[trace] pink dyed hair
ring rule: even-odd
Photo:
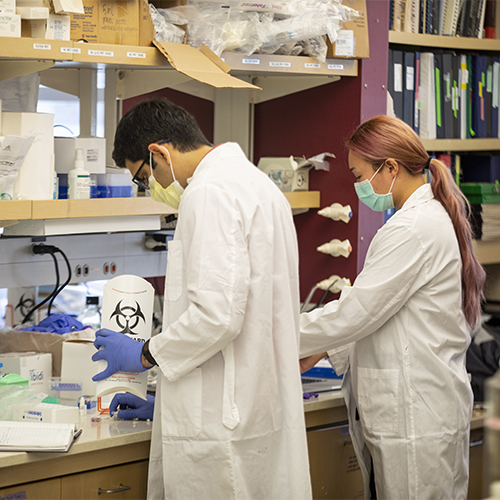
[[[480,318],[485,273],[473,251],[471,226],[467,215],[470,211],[470,206],[467,200],[455,183],[449,170],[444,163],[433,158],[429,165],[431,176],[431,188],[435,198],[441,203],[448,213],[452,221],[459,245],[462,263],[462,308],[466,319],[470,327],[474,328]],[[346,144],[347,148],[372,164],[375,171],[388,158],[393,158],[414,174],[422,174],[428,160],[428,155],[418,135],[406,124],[401,120],[385,116],[377,116],[360,124]]]

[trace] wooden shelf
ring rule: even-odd
[[[389,31],[389,43],[435,48],[443,48],[467,50],[482,51],[500,51],[500,40],[496,39],[483,39],[445,36]]]
[[[2,37],[0,43],[0,60],[9,61],[53,61],[59,67],[84,67],[111,66],[164,69],[173,69],[169,62],[155,46],[142,47],[132,46],[88,43],[27,38],[16,38]],[[353,59],[327,59],[325,63],[321,63],[312,57],[268,55],[259,55],[243,56],[233,53],[224,53],[222,57],[231,67],[233,72],[241,72],[283,74],[347,76],[358,76],[358,61]]]
[[[255,54],[248,56],[244,56],[234,53],[222,53],[221,58],[232,68],[232,72],[241,73],[245,73],[294,74],[311,75],[334,76],[358,76],[358,61],[354,59],[327,59],[325,63],[321,63],[315,58],[311,57]]]
[[[500,240],[494,241],[489,241],[473,240],[473,247],[477,257],[479,261],[482,265],[492,264],[496,264],[500,263]]]
[[[20,220],[31,219],[32,211],[32,201],[0,201],[0,223],[5,221]]]
[[[33,201],[32,219],[36,220],[51,219],[82,218],[128,216],[145,215],[166,215],[178,212],[162,203],[157,202],[148,197],[139,197],[137,198],[118,198],[71,200],[45,200]]]
[[[178,213],[177,211],[162,203],[157,202],[148,197],[138,197],[136,198],[118,198],[71,200],[44,200],[22,201],[0,201],[0,221],[27,220],[68,219],[128,216],[151,215],[166,215]],[[306,192],[290,192],[284,194],[293,209],[310,208],[320,208],[320,191],[308,191]]]
[[[301,192],[297,191],[295,192],[285,192],[284,194],[290,204],[292,209],[313,208],[320,208],[320,191],[305,191]]]
[[[422,139],[422,142],[427,151],[454,151],[458,152],[463,151],[490,151],[500,150],[500,139],[496,138],[488,138],[486,139]]]

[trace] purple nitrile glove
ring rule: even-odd
[[[95,375],[92,379],[94,381],[99,381],[109,377],[117,372],[131,372],[135,373],[147,370],[141,363],[143,343],[135,340],[124,334],[105,329],[101,329],[96,332],[96,339],[93,344],[98,350],[92,357],[92,361],[104,360],[108,363],[105,370]],[[104,350],[99,348],[104,346]]]
[[[109,407],[110,415],[114,415],[118,408],[118,418],[125,420],[131,420],[135,418],[143,420],[153,420],[155,397],[151,395],[147,395],[147,399],[145,400],[133,394],[127,393],[118,393],[113,398]]]

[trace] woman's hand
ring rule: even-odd
[[[328,356],[327,352],[323,352],[323,353],[313,355],[299,360],[301,373],[303,373],[307,371],[313,367],[321,360]]]

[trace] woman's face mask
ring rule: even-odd
[[[154,177],[153,173],[152,152],[149,153],[150,157],[151,174],[148,180],[151,198],[158,202],[164,203],[175,209],[179,209],[180,200],[183,193],[184,189],[175,178],[170,155],[168,149],[163,147],[164,151],[167,153],[172,176],[174,180],[167,188],[163,188],[159,182],[158,183]]]
[[[357,195],[361,202],[362,202],[371,209],[375,211],[383,211],[394,208],[394,203],[392,193],[391,193],[393,185],[397,176],[393,178],[388,194],[378,194],[374,192],[371,181],[384,165],[384,162],[369,180],[365,180],[361,182],[357,182],[354,184]]]

